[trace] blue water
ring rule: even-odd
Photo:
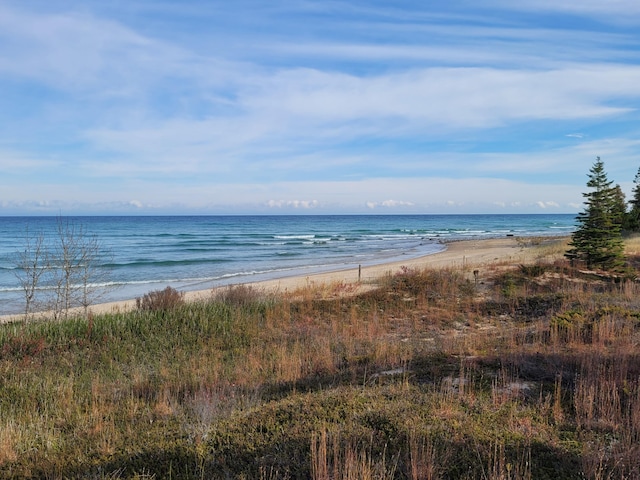
[[[109,287],[101,302],[134,298],[152,290],[161,289],[169,285],[180,290],[199,290],[235,283],[241,283],[369,265],[410,258],[437,252],[445,248],[443,241],[459,239],[501,237],[506,236],[567,235],[575,229],[575,215],[404,215],[382,216],[365,215],[343,216],[167,216],[145,217],[65,217],[64,221],[84,230],[88,236],[95,236],[100,244],[100,254],[96,260],[108,275],[98,281]],[[0,217],[0,314],[20,313],[25,303],[16,276],[16,256],[24,247],[27,234],[43,233],[47,241],[56,238],[55,231],[59,219],[54,217]]]

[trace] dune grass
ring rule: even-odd
[[[178,303],[175,307],[46,322],[0,325],[0,478],[18,478],[333,479],[569,479],[640,478],[640,300],[638,284],[630,280],[601,278],[570,268],[552,247],[526,246],[539,252],[535,264],[486,266],[476,279],[469,270],[407,270],[381,278],[373,289],[356,295],[348,285],[337,284],[272,296],[248,287],[233,287],[198,303]]]

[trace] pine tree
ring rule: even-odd
[[[586,262],[588,268],[599,267],[605,270],[615,270],[621,267],[624,261],[623,254],[622,229],[623,215],[620,210],[620,192],[608,179],[604,168],[604,164],[598,156],[590,172],[587,187],[593,190],[582,194],[585,198],[585,210],[577,215],[577,220],[580,225],[572,237],[570,244],[571,249],[565,254],[568,258],[581,260]]]
[[[632,192],[633,196],[629,203],[631,204],[631,208],[627,216],[627,221],[628,229],[635,232],[640,231],[640,168],[635,176],[634,183],[635,185]]]
[[[620,224],[622,232],[629,230],[628,225],[628,221],[627,204],[624,192],[623,192],[621,187],[618,183],[613,189],[612,196],[612,211],[613,221]]]

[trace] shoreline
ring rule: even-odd
[[[417,257],[358,268],[349,268],[305,275],[298,275],[269,280],[246,282],[201,290],[183,292],[186,302],[209,299],[214,291],[227,288],[234,285],[246,285],[272,293],[289,292],[305,287],[342,282],[348,284],[364,283],[398,271],[403,267],[412,268],[455,268],[480,267],[491,263],[504,262],[520,263],[534,259],[531,247],[523,245],[519,237],[508,236],[499,238],[458,240],[444,243],[446,248],[441,251]],[[136,309],[136,298],[97,304],[90,307],[90,312],[94,314],[123,313]],[[8,315],[0,315],[0,324],[24,320],[24,314],[12,314]],[[34,313],[35,319],[46,319],[46,312],[42,314]],[[567,237],[544,237],[546,240],[557,241]]]

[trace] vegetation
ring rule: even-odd
[[[127,313],[63,318],[56,322],[22,322],[0,325],[0,478],[351,479],[569,479],[640,478],[640,309],[638,284],[630,280],[616,282],[575,270],[562,258],[563,244],[552,246],[548,240],[529,247],[540,254],[535,264],[496,264],[457,270],[407,270],[379,279],[368,291],[356,294],[340,283],[325,289],[308,288],[275,297],[248,287],[234,287],[199,303],[178,303],[170,309],[140,309]],[[627,243],[628,263],[640,265],[634,246]]]
[[[41,279],[48,269],[48,255],[44,243],[44,235],[40,233],[36,235],[32,235],[27,231],[25,236],[24,249],[16,254],[16,265],[15,274],[25,299],[25,309],[24,311],[25,319],[28,319],[38,299],[36,295],[41,284]]]
[[[637,232],[640,231],[640,169],[639,169],[634,179],[634,187],[632,193],[633,197],[629,202],[631,206],[630,210],[627,217],[627,226],[628,230]]]
[[[571,259],[584,261],[588,268],[598,267],[607,270],[620,270],[623,265],[622,229],[626,218],[626,206],[623,194],[619,186],[613,186],[613,182],[608,180],[603,163],[598,156],[594,165],[591,169],[587,186],[592,190],[583,194],[585,198],[585,210],[578,215],[577,220],[579,224],[578,229],[574,232],[567,255]]]
[[[163,290],[152,291],[136,299],[136,308],[143,311],[161,311],[174,310],[183,305],[184,303],[184,295],[173,288],[168,286]]]
[[[97,237],[88,233],[85,228],[59,216],[57,220],[55,235],[51,239],[41,232],[33,233],[26,231],[24,249],[16,254],[15,273],[25,300],[24,316],[26,320],[36,311],[49,311],[54,319],[66,318],[72,309],[81,307],[86,317],[89,307],[99,299],[106,289],[106,270],[101,267],[100,259],[106,256]]]

